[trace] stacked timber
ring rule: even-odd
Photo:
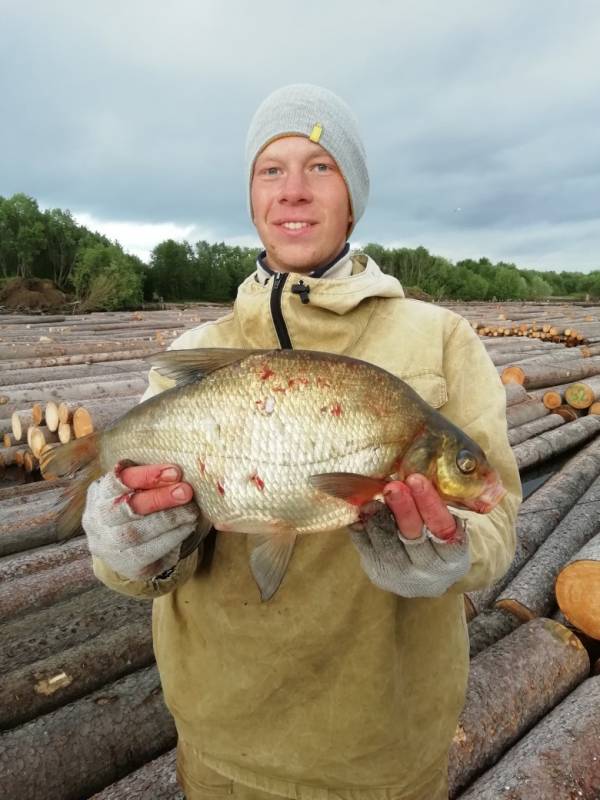
[[[463,797],[563,798],[555,786],[566,786],[573,797],[597,784],[597,762],[590,754],[600,710],[597,678],[588,678],[590,671],[600,673],[600,658],[591,644],[597,636],[600,547],[595,521],[600,464],[600,442],[590,410],[598,392],[593,373],[581,378],[559,375],[549,385],[533,388],[524,383],[505,383],[510,441],[524,474],[528,463],[542,463],[566,447],[577,450],[549,480],[523,503],[517,524],[518,546],[508,575],[491,588],[467,596],[472,665],[465,707],[455,735],[450,761],[451,796],[465,790]],[[149,604],[118,595],[97,584],[82,536],[60,545],[56,544],[56,519],[69,480],[7,484],[0,491],[0,722],[0,794],[33,800],[95,797],[100,800],[155,797],[159,800],[183,800],[174,778],[175,729],[163,702],[153,661]],[[0,316],[0,433],[4,434],[0,456],[6,460],[5,475],[46,443],[65,435],[75,436],[110,424],[109,407],[117,416],[139,400],[146,384],[146,350],[164,350],[179,331],[224,313],[224,308],[134,314],[99,314],[50,320],[25,318],[7,328]],[[568,369],[600,357],[592,342],[584,349],[519,334],[490,336],[483,340],[500,373],[507,367]],[[592,310],[540,306],[517,313],[517,306],[505,309],[506,321],[567,328]],[[540,769],[553,737],[566,752],[557,759],[552,794]],[[560,404],[578,415],[570,421],[543,402],[543,394],[551,386],[560,393]],[[559,738],[575,714],[577,742]],[[11,425],[14,411],[22,426],[17,440]],[[554,620],[557,599],[563,612],[562,624]],[[26,773],[19,766],[26,758],[31,767]],[[485,319],[482,307],[471,312]],[[86,419],[76,432],[75,419]]]

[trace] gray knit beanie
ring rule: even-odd
[[[355,118],[347,104],[331,91],[311,84],[295,84],[280,88],[267,97],[260,105],[251,121],[246,142],[246,163],[249,188],[251,184],[255,160],[264,147],[274,140],[286,135],[302,135],[321,145],[335,160],[347,185],[352,209],[352,229],[364,212],[369,192],[369,179],[366,162],[366,155]]]

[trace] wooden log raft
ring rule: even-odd
[[[150,618],[143,621],[132,622],[116,630],[112,629],[90,640],[28,665],[3,674],[0,684],[0,729],[14,727],[49,712],[134,671],[151,665],[154,661]]]
[[[103,634],[108,630],[115,630],[127,624],[140,621],[149,622],[151,611],[151,603],[117,593],[101,584],[97,584],[88,590],[58,602],[48,607],[32,611],[25,616],[11,619],[0,625],[0,673],[3,674],[75,647]]]
[[[554,365],[548,364],[537,365],[524,363],[520,366],[513,366],[505,368],[502,372],[501,377],[503,383],[518,383],[524,385],[527,390],[543,387],[548,387],[556,384],[579,381],[590,376],[600,374],[600,357],[595,357],[570,360],[566,362],[560,362]]]
[[[176,780],[176,749],[174,748],[158,758],[146,764],[124,778],[92,796],[89,800],[149,800],[186,800]]]
[[[520,403],[510,406],[507,410],[506,415],[508,427],[511,428],[522,425],[533,420],[546,416],[550,413],[549,409],[540,401],[535,399],[530,399]]]
[[[131,674],[83,698],[0,735],[0,785],[6,798],[43,798],[47,800],[80,800],[112,783],[132,769],[161,754],[174,746],[176,739],[174,723],[163,702],[158,673],[154,666]],[[46,741],[49,746],[39,746]]]
[[[520,470],[539,464],[586,441],[597,435],[600,430],[600,419],[595,416],[588,416],[568,423],[554,430],[547,432],[521,443],[513,448],[514,455]]]
[[[468,593],[469,598],[479,612],[491,604],[501,591],[515,576],[565,515],[592,484],[600,473],[600,439],[596,439],[567,461],[560,470],[532,495],[523,502],[517,518],[517,538],[515,555],[505,575],[493,585],[482,590]]]
[[[508,429],[508,440],[510,445],[514,446],[528,440],[545,432],[556,428],[565,423],[565,420],[562,415],[550,413],[547,416],[541,417],[512,428]]]
[[[524,620],[550,613],[554,605],[554,582],[562,566],[590,540],[600,529],[600,476],[594,482],[577,503],[551,533],[496,600],[496,605],[507,610]]]
[[[500,761],[477,780],[460,796],[460,800],[565,800],[572,798],[591,800],[597,799],[600,785],[600,758],[598,746],[600,739],[600,676],[585,680],[524,737],[506,753]]]
[[[600,640],[600,534],[597,534],[589,541],[563,566],[558,575],[555,588],[556,596],[559,607],[569,622],[584,633],[593,638]]]
[[[562,625],[550,619],[537,619],[523,625],[476,657],[471,663],[465,704],[450,748],[449,759],[449,788],[451,797],[476,776],[498,759],[505,750],[589,675],[590,663],[586,650],[574,634]]]
[[[470,659],[474,658],[484,650],[512,632],[522,624],[522,620],[503,608],[486,608],[468,623],[470,651]]]
[[[0,587],[0,619],[6,620],[35,608],[51,605],[57,601],[81,592],[94,586],[97,580],[92,570],[91,558],[82,558],[73,562],[48,570],[3,583]]]

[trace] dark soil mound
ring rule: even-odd
[[[53,281],[44,279],[34,279],[12,278],[0,287],[0,306],[11,311],[38,311],[51,312],[64,311],[68,301],[67,295],[57,289]]]

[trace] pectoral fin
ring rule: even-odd
[[[360,506],[366,503],[382,492],[387,482],[385,479],[380,479],[349,473],[326,473],[310,476],[309,481],[313,487],[332,496],[336,497],[356,506]]]
[[[262,601],[269,600],[275,593],[279,587],[284,576],[293,550],[297,535],[295,531],[286,530],[265,535],[259,534],[251,537],[251,544],[255,544],[250,555],[250,567],[254,578],[260,590]]]

